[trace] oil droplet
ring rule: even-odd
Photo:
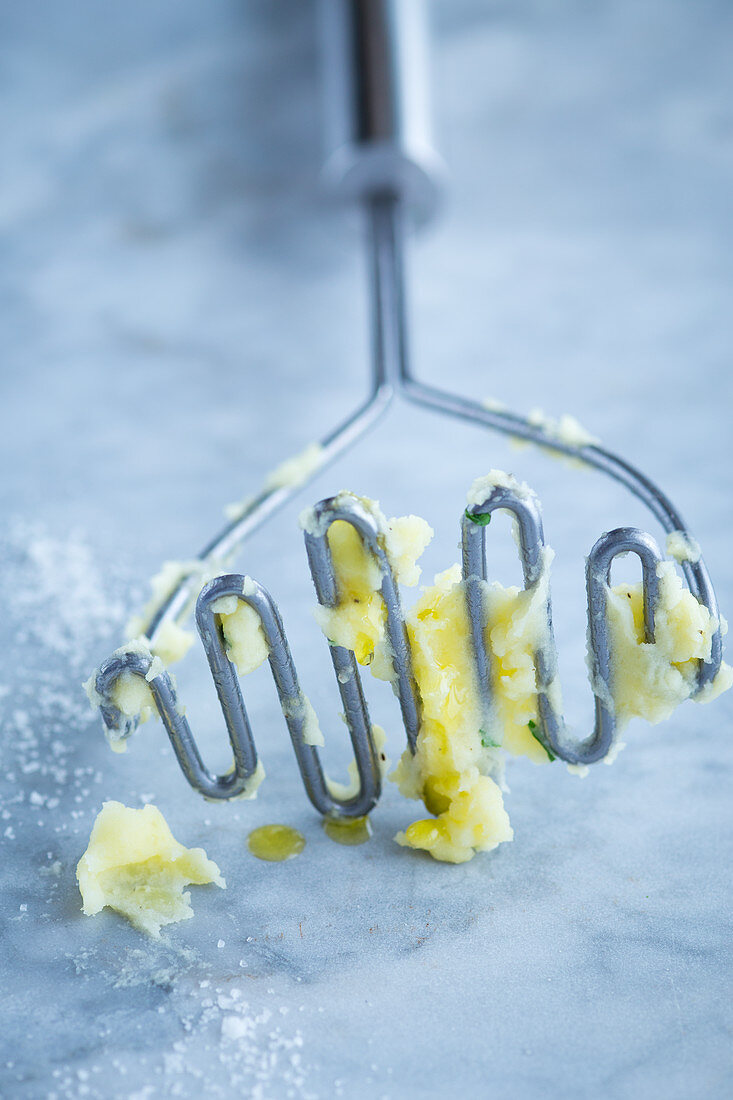
[[[250,833],[248,839],[248,846],[253,855],[260,859],[268,861],[283,861],[293,858],[301,853],[306,845],[305,837],[298,831],[288,826],[275,824],[259,827]]]
[[[355,846],[363,844],[371,838],[372,830],[368,816],[353,818],[324,818],[322,822],[323,828],[327,836],[337,843],[348,846]]]

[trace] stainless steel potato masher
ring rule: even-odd
[[[659,488],[623,459],[595,444],[573,445],[542,425],[419,382],[410,371],[403,264],[403,232],[406,216],[428,217],[436,206],[441,165],[430,144],[425,57],[424,0],[326,0],[321,4],[332,152],[324,173],[330,186],[364,206],[370,257],[372,375],[370,397],[326,437],[307,477],[295,484],[266,489],[199,554],[203,565],[225,560],[271,515],[375,424],[397,396],[429,409],[490,428],[574,458],[623,484],[646,505],[665,530],[691,538],[680,515]],[[246,794],[257,769],[257,754],[237,675],[228,657],[214,605],[221,596],[235,596],[257,612],[269,647],[269,662],[308,797],[320,813],[353,817],[367,813],[380,797],[381,771],[356,659],[351,651],[332,644],[330,649],[359,776],[357,793],[337,795],[324,776],[317,749],[307,738],[307,708],[277,606],[266,589],[242,574],[225,574],[208,583],[197,596],[196,622],[217,690],[234,757],[233,769],[217,777],[205,766],[167,670],[149,677],[153,698],[186,778],[206,798],[221,800]],[[570,742],[549,690],[557,670],[549,595],[546,601],[548,632],[534,654],[539,719],[534,734],[551,756],[579,765],[601,760],[611,748],[616,724],[610,690],[613,673],[606,608],[611,566],[616,555],[632,551],[642,564],[645,640],[653,642],[659,550],[651,536],[635,528],[620,528],[602,536],[589,553],[586,572],[590,655],[594,671],[596,725],[587,740]],[[316,505],[317,530],[304,536],[319,603],[337,607],[340,593],[327,538],[329,526],[340,519],[352,525],[378,563],[394,669],[394,683],[410,748],[414,751],[420,726],[420,694],[413,675],[409,640],[380,522],[357,497],[343,494]],[[485,708],[491,707],[492,660],[487,648],[479,580],[486,579],[485,542],[491,512],[503,508],[516,518],[525,589],[538,584],[544,538],[538,500],[527,488],[515,483],[497,487],[462,515],[463,567],[478,687]],[[100,666],[95,681],[104,722],[114,739],[129,737],[137,723],[114,704],[114,687],[123,672],[145,677],[151,673],[152,655],[124,646]],[[163,624],[184,618],[198,585],[199,571],[192,569],[160,604],[145,628],[152,649]],[[702,558],[681,562],[689,591],[719,620],[715,594]],[[722,660],[721,628],[713,636],[710,659],[698,662],[697,693],[713,681]]]

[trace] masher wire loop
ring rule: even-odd
[[[385,535],[376,516],[367,509],[357,497],[344,493],[319,503],[313,510],[313,525],[318,534],[305,533],[305,543],[318,600],[324,606],[337,608],[340,598],[327,532],[333,523],[340,520],[349,523],[360,535],[364,545],[377,561],[382,580],[380,591],[386,614],[386,632],[394,673],[393,686],[399,702],[408,743],[414,753],[420,725],[420,697],[413,675],[411,651],[397,584],[384,544]],[[340,685],[344,675],[360,677],[353,653],[343,647],[331,645],[331,655]],[[348,664],[343,667],[348,656]]]
[[[339,686],[359,777],[359,791],[343,798],[333,792],[324,774],[314,737],[317,733],[317,723],[309,703],[302,691],[279,611],[268,592],[256,582],[240,575],[228,575],[216,579],[204,587],[197,602],[196,621],[213,677],[233,749],[238,742],[244,742],[248,747],[251,770],[245,779],[250,779],[257,765],[257,752],[235,669],[227,654],[221,625],[215,610],[216,602],[223,597],[233,596],[250,606],[257,614],[268,648],[268,660],[305,788],[312,803],[323,814],[363,815],[371,809],[379,797],[381,776],[366,705],[357,673]],[[246,793],[246,784],[240,793]]]
[[[519,549],[525,592],[539,584],[543,573],[544,534],[539,503],[535,494],[524,487],[496,486],[483,502],[466,510],[462,518],[462,564],[478,682],[486,719],[490,720],[493,672],[486,641],[487,626],[482,582],[487,582],[486,543],[487,524],[495,510],[508,511],[517,523]],[[550,706],[546,693],[555,679],[557,662],[552,634],[551,609],[548,584],[544,613],[547,623],[547,634],[536,648],[533,655],[540,712]]]

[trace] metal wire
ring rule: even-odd
[[[250,535],[377,422],[397,395],[424,408],[502,432],[573,458],[622,484],[647,506],[666,532],[679,531],[690,537],[683,519],[663,492],[631,464],[596,444],[572,445],[516,413],[489,409],[470,399],[420,383],[411,374],[408,354],[402,238],[402,209],[395,195],[375,195],[367,205],[370,275],[372,353],[371,389],[367,400],[321,441],[321,449],[308,477],[295,485],[264,490],[199,553],[198,564],[213,566],[227,560]],[[270,664],[308,795],[320,812],[356,816],[367,812],[379,797],[381,774],[356,661],[350,652],[334,645],[332,654],[360,780],[360,791],[343,797],[336,796],[324,776],[315,745],[308,744],[306,707],[277,608],[266,590],[236,574],[226,574],[205,587],[197,601],[197,623],[218,692],[234,756],[232,770],[217,777],[204,766],[167,672],[151,679],[151,690],[182,768],[192,786],[208,798],[225,799],[248,793],[256,775],[257,755],[241,693],[211,605],[223,595],[234,595],[257,610],[270,651]],[[611,561],[620,553],[631,551],[642,561],[646,638],[653,641],[659,550],[650,535],[625,527],[602,537],[591,550],[586,571],[590,644],[593,657],[596,716],[594,731],[585,741],[570,741],[553,701],[552,686],[557,668],[549,595],[547,602],[547,636],[535,653],[538,700],[538,738],[553,755],[572,763],[592,763],[608,753],[616,724],[611,705],[611,673],[606,606]],[[420,702],[412,671],[410,650],[396,586],[375,520],[352,501],[342,506],[330,499],[316,508],[323,529],[305,539],[319,601],[330,607],[337,603],[337,586],[326,535],[327,527],[338,518],[353,524],[379,564],[398,694],[409,745],[414,752],[420,724]],[[477,675],[486,708],[490,708],[492,669],[486,646],[480,581],[486,577],[484,550],[486,529],[465,515],[463,521],[463,565]],[[538,584],[544,538],[539,507],[533,495],[497,489],[474,513],[480,516],[502,507],[517,519],[525,588]],[[105,724],[120,737],[128,736],[135,723],[121,714],[112,701],[113,684],[123,671],[146,677],[151,661],[138,653],[117,654],[103,665],[97,679]],[[157,608],[145,629],[152,649],[165,622],[183,619],[199,584],[199,568],[191,569]],[[688,586],[716,622],[720,620],[715,594],[702,558],[681,563]],[[699,663],[698,692],[713,680],[721,664],[722,640],[720,626],[713,636],[710,660]]]

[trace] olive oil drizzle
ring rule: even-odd
[[[262,860],[276,862],[288,860],[297,856],[303,851],[306,842],[303,834],[286,825],[274,824],[260,827],[253,830],[248,837],[248,848],[253,855]]]
[[[372,832],[371,826],[368,816],[348,819],[330,818],[324,818],[322,824],[325,834],[334,842],[347,846],[355,846],[363,844],[370,839]]]

